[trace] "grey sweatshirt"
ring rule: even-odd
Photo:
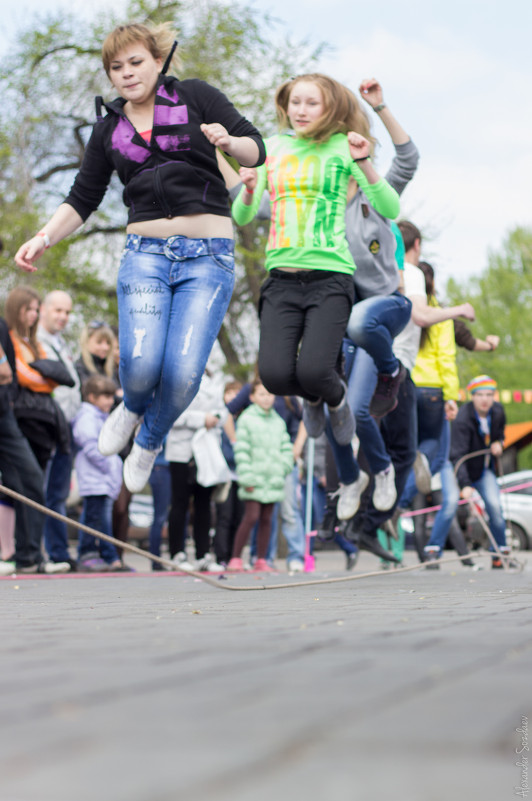
[[[346,211],[346,234],[350,250],[357,268],[353,276],[357,300],[391,294],[397,289],[399,277],[395,256],[396,240],[389,220],[380,215],[370,204],[364,193],[359,189],[353,199],[348,203]],[[395,146],[396,154],[385,178],[400,196],[414,175],[419,161],[419,151],[411,140],[404,144]]]

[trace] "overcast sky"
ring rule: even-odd
[[[253,5],[286,23],[295,40],[325,41],[335,49],[322,58],[319,68],[356,90],[362,78],[376,76],[382,83],[387,104],[415,141],[421,153],[419,172],[402,197],[402,216],[407,216],[432,236],[423,253],[435,266],[440,288],[451,275],[458,279],[482,272],[486,265],[488,249],[499,249],[507,233],[516,225],[532,226],[532,64],[529,39],[532,28],[532,2],[516,0],[451,0],[437,4],[421,0],[375,0],[363,3],[350,0],[257,0]],[[15,7],[9,0],[0,0],[3,30],[0,36],[0,53],[6,55],[9,38],[36,12],[67,7],[93,14],[110,0],[69,0],[24,0]],[[377,168],[384,173],[393,155],[381,122],[371,113],[374,133],[383,145],[378,154]]]

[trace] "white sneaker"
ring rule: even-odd
[[[122,402],[108,417],[104,423],[100,432],[98,440],[98,449],[102,455],[107,456],[118,453],[124,449],[128,443],[140,418],[138,415],[128,410]]]
[[[153,465],[157,456],[161,449],[149,450],[143,448],[134,442],[130,453],[124,462],[123,469],[123,474],[124,482],[128,490],[132,493],[140,493],[147,483],[152,471]]]
[[[350,484],[340,484],[339,488],[336,494],[338,498],[336,514],[339,520],[347,520],[352,518],[358,510],[360,503],[361,496],[369,482],[369,478],[367,474],[361,470],[358,479]]]
[[[287,564],[287,568],[288,572],[293,573],[303,572],[304,568],[303,562],[299,559],[290,559]]]
[[[426,455],[417,450],[413,467],[415,478],[415,483],[418,491],[425,495],[429,494],[431,491],[431,472],[429,463]]]
[[[395,472],[393,464],[391,462],[388,468],[374,475],[375,484],[372,501],[375,509],[382,511],[386,511],[392,508],[397,498],[397,494],[395,484]]]
[[[71,571],[71,567],[70,563],[66,562],[55,562],[47,561],[49,562],[44,562],[41,569],[46,574],[55,574],[66,573]]]
[[[175,555],[172,561],[175,566],[177,570],[186,571],[190,571],[194,570],[193,566],[188,561],[185,552],[180,552]]]
[[[196,561],[196,564],[194,570],[202,572],[220,573],[224,572],[224,567],[216,562],[212,554],[207,552],[204,557]]]
[[[16,566],[14,561],[0,561],[0,576],[5,576],[12,575],[15,571]]]

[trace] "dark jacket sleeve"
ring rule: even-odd
[[[249,137],[255,141],[259,150],[259,156],[254,166],[256,167],[264,163],[266,154],[263,140],[259,131],[245,118],[241,115],[229,100],[221,91],[202,81],[198,81],[198,96],[201,90],[203,115],[206,123],[218,122],[225,127],[231,136],[242,137]]]
[[[0,317],[0,343],[5,353],[13,375],[13,380],[11,384],[0,386],[0,413],[6,412],[10,405],[13,398],[16,393],[17,384],[16,375],[16,364],[14,350],[8,327],[4,319]]]
[[[497,441],[504,442],[505,435],[506,417],[504,408],[501,404],[497,402],[493,404],[492,413],[491,438],[492,442]]]
[[[239,392],[234,399],[227,404],[227,408],[232,415],[237,415],[250,405],[251,383],[246,383]]]
[[[466,324],[461,319],[456,319],[453,321],[454,325],[454,329],[455,341],[457,345],[471,351],[473,351],[475,347],[476,339]]]
[[[72,206],[85,222],[91,213],[97,209],[102,201],[108,187],[114,167],[112,163],[107,158],[104,145],[104,128],[112,123],[109,117],[95,124],[91,136],[87,145],[82,163],[69,193],[64,202]]]
[[[451,427],[450,460],[454,466],[461,458],[476,449],[472,445],[471,439],[472,433],[471,422],[464,406],[459,412]],[[460,488],[471,485],[471,480],[468,469],[469,465],[469,461],[465,460],[459,468],[457,474],[457,478]]]

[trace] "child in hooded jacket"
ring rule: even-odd
[[[103,456],[98,449],[98,438],[102,427],[114,403],[116,388],[114,381],[106,376],[97,374],[90,376],[83,385],[83,403],[73,422],[73,439],[78,450],[75,460],[75,466],[80,496],[84,499],[82,517],[84,524],[105,534],[112,535],[112,512],[113,502],[118,497],[122,484],[122,461],[119,455]],[[104,569],[122,569],[122,564],[114,545],[82,531],[79,538],[78,551],[80,569],[95,571]]]
[[[283,499],[286,476],[293,468],[293,449],[285,423],[273,408],[275,396],[266,389],[258,377],[253,383],[250,397],[252,404],[240,415],[237,426],[237,435],[234,450],[239,487],[238,497],[245,501],[244,516],[236,533],[231,560],[228,565],[228,571],[243,571],[242,551],[248,541],[251,530],[258,522],[257,543],[257,559],[254,566],[255,570],[272,571],[267,563],[266,556],[271,528],[271,519],[275,503]]]

